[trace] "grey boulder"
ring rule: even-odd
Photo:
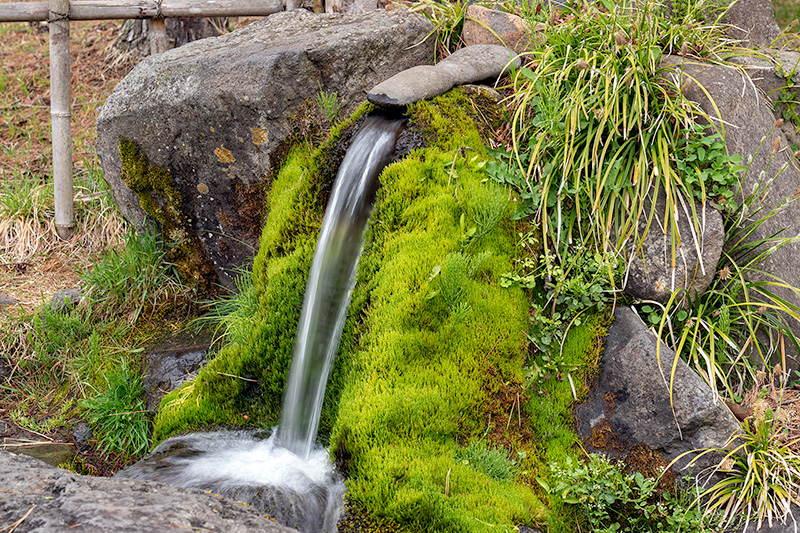
[[[0,515],[6,525],[18,523],[14,531],[18,533],[80,531],[124,533],[144,533],[185,530],[222,531],[233,533],[289,533],[297,531],[280,525],[251,507],[201,490],[175,487],[156,482],[83,476],[51,466],[34,458],[0,451],[0,486],[4,487],[0,501]]]
[[[314,14],[304,10],[278,13],[223,36],[196,41],[145,60],[120,82],[104,105],[97,122],[97,151],[116,202],[125,218],[141,231],[162,213],[173,219],[163,240],[197,249],[196,270],[229,286],[234,276],[232,272],[251,258],[257,248],[265,206],[264,193],[288,137],[301,135],[302,128],[325,119],[316,101],[321,92],[335,95],[347,115],[363,102],[370,87],[407,68],[433,61],[433,39],[419,45],[433,28],[424,17],[404,10],[376,11],[359,15]],[[141,194],[149,196],[149,214],[140,206],[140,199],[132,190],[131,177],[124,181],[119,141],[132,141],[159,181],[168,181],[162,190],[137,182]]]
[[[662,343],[659,362],[656,351],[659,341],[631,308],[617,308],[614,314],[614,321],[605,340],[600,375],[585,401],[575,409],[578,434],[595,450],[615,451],[624,454],[640,446],[663,452],[665,458],[670,461],[684,453],[703,448],[722,447],[736,430],[741,430],[738,422],[701,377],[682,361],[678,363],[670,399],[670,374],[674,353]],[[698,462],[699,470],[710,466],[712,458],[708,455]],[[689,454],[678,465],[684,466],[694,454]]]
[[[775,211],[752,230],[749,241],[766,240],[768,246],[774,246],[772,253],[757,266],[760,270],[785,282],[787,286],[772,286],[771,291],[795,306],[800,305],[800,294],[788,287],[800,287],[800,266],[797,259],[800,255],[800,203],[796,202],[800,188],[800,172],[785,134],[776,124],[775,116],[767,100],[763,98],[753,80],[736,68],[685,61],[675,56],[666,59],[678,86],[687,85],[685,96],[698,103],[716,124],[723,124],[728,153],[741,155],[749,169],[743,176],[741,190],[736,199],[740,202],[757,190],[763,191],[763,196],[749,208],[749,220],[753,222],[767,215],[771,209]],[[788,323],[796,334],[800,334],[800,322],[789,318]],[[787,367],[797,369],[798,361],[789,360]],[[690,76],[693,82],[685,83]]]
[[[677,223],[678,239],[675,254],[676,258],[674,270],[672,264],[673,245],[671,238],[671,229],[664,224],[666,204],[665,196],[662,192],[656,199],[651,228],[645,233],[652,202],[648,202],[638,224],[638,229],[642,237],[628,239],[626,246],[626,257],[631,257],[624,281],[623,289],[625,294],[640,300],[652,300],[666,303],[672,294],[677,292],[678,303],[688,296],[692,299],[706,290],[713,280],[725,240],[724,224],[720,212],[706,204],[695,202],[696,224],[690,209],[682,209],[688,202],[679,205]]]

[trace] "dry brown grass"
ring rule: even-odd
[[[757,381],[754,385],[745,395],[742,402],[743,407],[751,409],[755,418],[762,418],[767,410],[772,410],[780,427],[778,434],[781,443],[790,443],[790,447],[795,454],[800,454],[800,388],[786,388],[784,384],[779,382],[777,376],[781,375],[780,366],[774,369],[772,377],[763,372],[758,372]]]
[[[73,165],[75,169],[76,231],[72,239],[66,242],[60,240],[54,232],[51,171],[52,151],[50,144],[49,98],[49,58],[47,25],[42,23],[18,23],[0,24],[0,294],[18,301],[19,305],[0,309],[31,310],[61,288],[78,288],[76,269],[89,263],[89,258],[109,247],[119,246],[126,227],[101,184],[98,160],[95,153],[96,119],[103,103],[115,86],[135,64],[135,58],[122,55],[111,48],[120,24],[114,21],[72,22],[71,39]],[[35,196],[28,209],[4,209],[3,195]]]

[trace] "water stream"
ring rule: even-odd
[[[371,115],[367,119],[348,150],[338,172],[331,197],[325,213],[308,281],[292,359],[292,366],[285,390],[277,442],[301,457],[308,457],[314,445],[327,381],[337,350],[355,280],[356,269],[363,245],[363,236],[378,184],[378,175],[390,161],[402,122]]]
[[[308,281],[296,337],[290,373],[285,388],[280,426],[267,438],[257,432],[229,431],[190,434],[169,439],[158,446],[151,455],[119,473],[120,477],[155,480],[181,486],[202,488],[254,505],[283,524],[308,533],[335,532],[338,516],[343,506],[344,484],[333,466],[325,449],[315,443],[326,385],[338,347],[354,284],[357,265],[363,246],[364,233],[378,185],[378,176],[391,159],[403,121],[371,116],[366,119],[350,146],[339,169],[324,217]]]

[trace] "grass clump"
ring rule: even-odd
[[[640,217],[653,218],[646,198],[665,194],[667,206],[662,218],[672,240],[673,256],[680,242],[676,227],[676,216],[687,216],[697,226],[695,210],[683,206],[688,199],[711,200],[715,185],[723,190],[738,183],[734,161],[725,160],[720,170],[701,184],[695,172],[678,168],[677,161],[689,161],[693,152],[707,152],[700,139],[708,135],[693,125],[699,109],[682,96],[681,88],[668,81],[662,59],[667,53],[679,53],[715,59],[720,51],[714,48],[722,28],[693,21],[696,12],[687,13],[682,25],[666,17],[657,3],[647,2],[634,6],[618,3],[604,7],[599,4],[569,8],[546,27],[541,44],[530,53],[536,69],[521,68],[513,81],[512,150],[498,154],[503,163],[494,173],[494,178],[518,188],[522,200],[516,216],[533,216],[543,231],[542,247],[560,258],[569,254],[568,247],[576,241],[604,253],[623,249],[627,240],[641,241],[637,223]],[[688,135],[692,142],[680,141]]]
[[[92,311],[96,316],[108,318],[122,315],[132,325],[144,314],[150,313],[164,301],[172,300],[176,303],[187,296],[187,291],[178,281],[171,265],[166,262],[166,253],[161,242],[153,233],[140,234],[130,233],[125,240],[125,247],[121,250],[111,249],[91,266],[82,270],[81,277],[86,287],[86,297],[93,307]]]
[[[105,376],[106,383],[96,394],[81,402],[82,407],[86,409],[88,421],[93,427],[101,449],[104,453],[113,452],[128,457],[141,455],[149,449],[150,421],[143,396],[144,392],[140,373],[131,370],[127,364],[123,364]]]

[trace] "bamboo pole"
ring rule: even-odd
[[[69,0],[49,0],[50,74],[50,97],[53,158],[54,199],[55,203],[55,228],[58,235],[65,240],[71,237],[74,224],[72,146],[70,119],[71,115],[69,33],[69,17],[70,5]]]
[[[123,19],[228,17],[239,16],[266,16],[284,10],[282,0],[209,0],[202,2],[190,0],[165,0],[161,2],[153,0],[76,0],[70,3],[69,20],[100,20]],[[0,22],[13,22],[44,21],[49,19],[49,2],[0,2]]]
[[[165,52],[168,48],[168,44],[165,21],[163,18],[155,18],[150,21],[151,25],[150,47],[151,56]]]

